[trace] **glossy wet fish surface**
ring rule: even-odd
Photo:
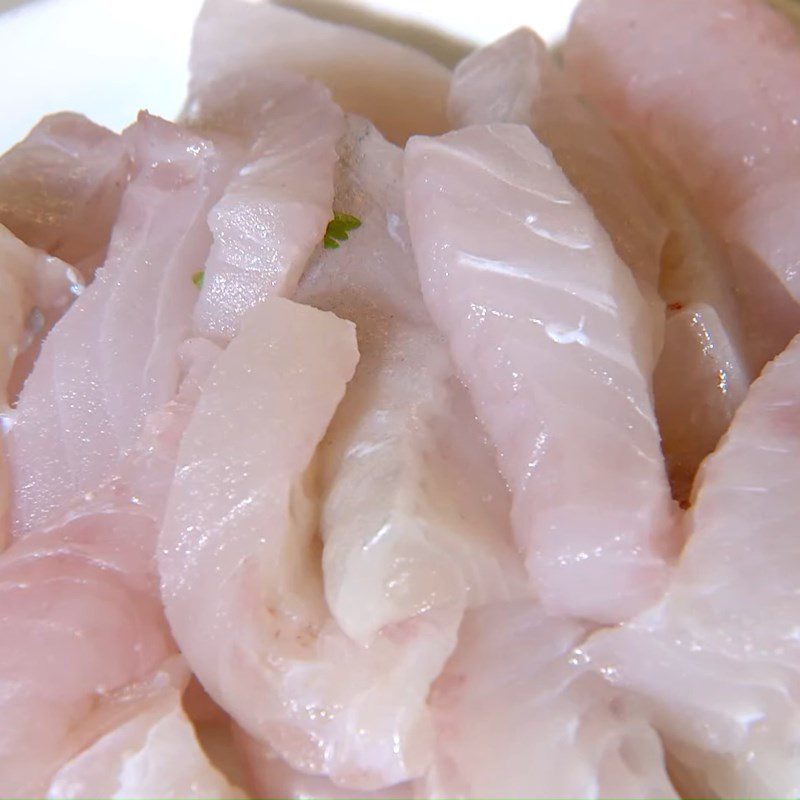
[[[800,796],[800,228],[796,221],[800,182],[800,17],[782,0],[581,0],[564,39],[555,49],[523,26],[447,65],[405,42],[425,38],[408,28],[397,41],[375,32],[400,29],[353,10],[354,28],[321,4],[284,5],[267,0],[204,0],[192,37],[186,102],[174,122],[143,112],[119,133],[66,110],[46,116],[0,162],[0,798],[437,798],[795,798]]]

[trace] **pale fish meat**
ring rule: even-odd
[[[651,331],[648,309],[632,277],[581,196],[570,185],[546,148],[522,125],[472,126],[436,139],[414,138],[406,149],[406,207],[425,298],[435,321],[449,339],[453,355],[498,452],[501,470],[513,491],[512,522],[537,593],[548,610],[606,622],[625,620],[657,598],[663,589],[667,558],[676,547],[671,500],[650,393]]]

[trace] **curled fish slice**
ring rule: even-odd
[[[445,607],[457,612],[446,617],[455,627],[466,606],[525,594],[520,561],[509,530],[507,492],[497,472],[495,459],[462,386],[457,383],[447,346],[425,309],[406,229],[402,190],[402,151],[386,141],[368,122],[351,117],[342,143],[336,205],[359,220],[360,225],[339,248],[323,250],[304,277],[295,298],[356,322],[361,359],[320,451],[322,499],[321,524],[325,594],[333,617],[351,638],[366,645],[383,627],[409,620],[422,611]]]
[[[436,737],[433,768],[417,787],[417,796],[436,798],[525,798],[540,797],[595,798],[600,797],[659,798],[678,797],[667,776],[661,742],[632,696],[610,686],[590,670],[578,647],[589,630],[582,622],[550,617],[530,602],[491,605],[468,612],[459,635],[459,645],[433,688],[431,699]]]
[[[800,649],[798,645],[796,576],[800,565],[797,522],[800,506],[796,489],[797,464],[800,457],[800,337],[755,380],[718,448],[701,467],[686,525],[689,535],[668,592],[661,603],[620,628],[596,634],[585,647],[590,659],[611,680],[640,694],[673,755],[685,768],[687,788],[693,795],[794,797],[800,787],[798,752],[800,745]]]

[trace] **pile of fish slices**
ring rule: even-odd
[[[0,796],[12,798],[491,798],[797,797],[800,792],[800,244],[800,37],[790,18],[760,0],[582,0],[557,60],[533,31],[520,28],[449,69],[406,46],[259,0],[206,0],[194,31],[188,99],[177,124],[144,113],[120,135],[69,112],[47,117],[0,160],[0,371],[4,388],[0,504]]]

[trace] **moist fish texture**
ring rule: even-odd
[[[213,800],[244,797],[243,791],[235,787],[209,762],[201,747],[191,723],[183,709],[181,696],[189,674],[180,656],[168,660],[151,679],[126,691],[109,723],[109,730],[101,735],[84,751],[62,766],[53,777],[47,795],[48,800],[102,797],[127,798],[207,798]]]
[[[678,797],[666,773],[660,740],[630,695],[603,682],[574,651],[590,629],[584,622],[548,616],[530,601],[490,605],[469,611],[460,630],[458,647],[434,685],[431,698],[436,734],[433,767],[416,788],[416,796],[434,798],[523,798],[540,797],[595,798],[600,797],[655,798]]]
[[[425,638],[444,635],[433,612],[422,613],[406,624],[387,628],[365,648],[350,640],[328,615],[324,599],[316,534],[314,473],[307,470],[357,364],[355,326],[324,311],[272,297],[246,315],[241,333],[233,339],[213,370],[184,437],[158,549],[165,606],[175,639],[208,693],[253,737],[270,745],[299,770],[326,775],[339,784],[368,789],[397,783],[422,770],[429,751],[425,720],[419,718],[418,704],[441,665]],[[220,487],[220,492],[208,493],[208,485]],[[203,589],[211,584],[220,588],[213,593]]]
[[[607,231],[620,257],[631,269],[645,298],[653,305],[653,323],[656,334],[654,357],[661,347],[659,320],[663,317],[663,306],[657,295],[661,253],[668,233],[666,224],[639,183],[636,166],[622,144],[599,115],[586,105],[573,84],[561,69],[543,41],[530,29],[520,28],[490,45],[477,50],[459,63],[454,72],[448,99],[449,120],[458,127],[499,122],[518,123],[530,126],[539,140],[551,150],[555,159],[574,187],[583,194],[600,222]]]
[[[14,424],[7,438],[14,490],[12,517],[15,536],[36,528],[76,498],[100,486],[124,454],[137,443],[145,416],[163,406],[176,392],[179,377],[178,346],[189,334],[197,291],[190,277],[204,263],[211,241],[205,217],[222,190],[228,166],[210,143],[155,117],[144,115],[126,134],[137,165],[120,210],[105,265],[51,332],[19,398]]]
[[[334,170],[337,158],[336,146],[343,129],[343,114],[323,86],[302,76],[275,70],[259,71],[241,75],[236,73],[202,85],[197,95],[190,96],[185,116],[189,124],[216,142],[221,135],[231,137],[245,149],[236,173],[208,217],[214,242],[205,267],[199,302],[195,309],[195,329],[199,334],[225,339],[234,334],[244,313],[270,294],[291,296],[312,252],[322,241],[332,214]]]
[[[800,726],[797,574],[800,558],[796,521],[800,512],[796,482],[800,445],[800,338],[796,338],[751,387],[718,449],[702,465],[687,522],[689,538],[664,601],[622,627],[599,633],[584,647],[591,661],[612,681],[641,694],[673,757],[685,767],[688,796],[757,797],[795,797],[800,789]]]
[[[191,77],[189,91],[190,97],[204,92],[207,84],[231,73],[238,75],[281,68],[321,81],[331,90],[334,99],[344,110],[370,118],[388,139],[402,145],[410,135],[417,133],[437,134],[448,129],[444,108],[450,75],[449,70],[424,53],[366,31],[317,19],[265,0],[206,0],[195,26],[190,63]]]
[[[658,359],[654,385],[655,407],[675,498],[685,503],[699,462],[714,449],[751,380],[742,345],[743,340],[724,254],[698,222],[680,192],[639,148],[631,148],[617,137],[602,116],[591,108],[536,34],[523,27],[466,57],[454,70],[448,102],[450,119],[455,126],[495,122],[516,122],[529,125],[553,155],[572,183],[587,199],[623,261],[630,267],[645,298],[651,304],[654,324],[654,354]],[[664,301],[668,304],[666,324],[663,328]],[[692,310],[680,311],[692,304]]]
[[[181,435],[203,379],[218,351],[211,343],[195,340],[180,348],[185,377],[177,397],[147,420],[142,438],[135,449],[92,496],[75,504],[54,524],[14,543],[0,558],[0,680],[5,688],[0,698],[0,795],[11,797],[93,795],[81,782],[96,780],[97,759],[86,751],[131,718],[131,703],[174,655],[174,649],[160,600],[153,554]],[[107,780],[140,781],[144,765],[133,763],[124,775],[107,772]],[[134,727],[145,732],[144,719]]]
[[[130,163],[128,148],[120,136],[75,113],[65,112],[44,117],[23,140],[0,157],[0,222],[29,246],[43,250],[81,269],[88,277],[102,262],[128,178]]]
[[[425,300],[436,323],[448,338],[455,361],[496,448],[501,470],[512,490],[512,522],[534,586],[548,610],[606,622],[622,621],[655,600],[663,587],[667,557],[676,545],[671,502],[650,394],[651,332],[649,313],[633,279],[582,197],[572,188],[546,148],[523,125],[497,124],[469,127],[436,139],[414,138],[405,149],[406,209]]]
[[[53,322],[69,305],[82,288],[82,282],[75,270],[57,259],[28,247],[14,236],[8,229],[0,224],[0,388],[0,412],[4,417],[4,428],[13,422],[13,414],[9,407],[32,363],[41,340]],[[0,447],[0,551],[8,541],[10,493],[10,479],[4,443]]]
[[[634,1],[584,0],[575,14],[564,49],[566,68],[590,99],[642,146],[650,149],[683,184],[696,207],[724,240],[731,262],[730,280],[735,287],[745,327],[748,356],[754,374],[784,347],[800,327],[800,280],[796,266],[800,253],[800,244],[790,211],[800,193],[800,174],[796,166],[800,143],[800,38],[789,20],[759,0],[716,0],[688,5],[678,0]]]
[[[361,359],[320,449],[322,563],[326,599],[333,617],[349,637],[365,646],[385,626],[407,622],[423,611],[439,608],[450,609],[448,635],[431,639],[432,646],[453,636],[466,606],[525,594],[524,575],[508,524],[508,496],[496,467],[495,458],[462,386],[458,384],[445,340],[432,323],[424,305],[406,227],[402,188],[403,152],[385,140],[368,121],[351,117],[341,147],[336,207],[358,218],[361,224],[339,248],[323,250],[304,277],[295,298],[356,322]]]

